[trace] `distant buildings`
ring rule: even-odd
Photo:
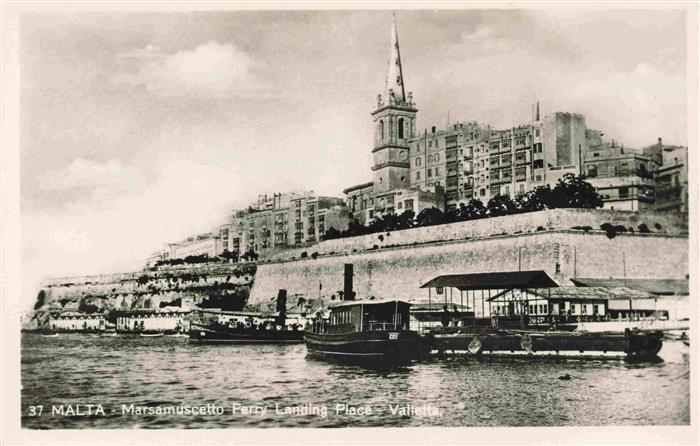
[[[602,197],[604,208],[631,211],[657,210],[688,216],[687,147],[663,146],[661,141],[642,150],[634,150],[604,141],[602,132],[587,128],[584,115],[557,111],[541,117],[539,102],[530,122],[507,129],[497,129],[473,121],[452,123],[443,129],[416,130],[417,109],[411,92],[406,91],[395,22],[391,31],[390,56],[384,92],[378,96],[372,116],[374,131],[372,180],[344,189],[345,199],[317,196],[312,192],[265,195],[245,210],[234,211],[228,223],[211,232],[168,245],[167,249],[150,257],[149,266],[160,260],[205,254],[215,256],[227,251],[242,254],[246,252],[267,253],[274,250],[309,245],[320,241],[330,227],[343,232],[353,220],[364,225],[386,214],[399,214],[409,210],[417,214],[427,208],[450,209],[478,198],[485,204],[496,195],[507,195],[514,198],[540,186],[553,186],[566,174],[584,174]]]

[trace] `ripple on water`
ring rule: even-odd
[[[307,359],[304,345],[284,346],[219,346],[195,345],[172,338],[153,339],[133,337],[97,338],[75,335],[48,339],[25,333],[22,340],[22,401],[24,409],[30,404],[75,403],[86,400],[117,408],[122,404],[144,405],[215,404],[227,408],[224,416],[155,416],[136,419],[113,414],[102,418],[22,417],[22,426],[32,428],[154,428],[299,427],[401,426],[477,426],[689,424],[689,356],[685,347],[663,346],[673,357],[659,364],[629,364],[622,361],[583,361],[541,362],[449,359],[385,370],[369,369],[328,363]],[[233,416],[229,408],[233,402],[251,405],[265,405],[271,413],[276,403],[289,406],[309,403],[328,406],[328,416]],[[395,416],[388,413],[388,404],[431,405],[442,409],[443,417]],[[370,417],[336,416],[333,410],[336,403],[370,405],[376,409]],[[573,378],[568,381],[557,379],[565,373]]]

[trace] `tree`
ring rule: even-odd
[[[433,207],[424,209],[420,212],[416,218],[416,226],[420,227],[427,226],[442,224],[445,222],[444,213],[437,208]]]
[[[350,222],[347,230],[341,233],[343,237],[349,237],[353,236],[362,235],[368,233],[367,227],[363,226],[356,218]]]
[[[414,224],[415,215],[414,211],[409,209],[410,210],[406,210],[398,216],[395,225],[395,230],[399,230],[411,228]]]
[[[96,305],[88,303],[87,302],[86,297],[85,299],[84,297],[80,299],[78,309],[79,312],[84,313],[91,314],[97,312],[100,308]]]
[[[459,219],[463,221],[466,220],[472,220],[487,217],[487,210],[482,201],[477,199],[471,199],[466,205],[462,204],[460,205],[459,214]]]
[[[552,191],[549,185],[544,186],[539,186],[532,190],[518,197],[516,201],[519,209],[523,212],[530,212],[542,210],[554,206],[553,200]]]
[[[518,208],[516,204],[509,195],[497,195],[490,199],[487,205],[488,213],[489,217],[494,217],[514,214],[518,212]]]
[[[333,227],[330,227],[325,233],[323,236],[323,240],[328,240],[340,238],[342,235],[340,231]]]
[[[559,180],[553,190],[553,196],[556,207],[577,208],[586,208],[591,209],[603,206],[603,201],[593,186],[585,180],[585,175],[575,175],[571,173],[567,173]]]
[[[231,260],[234,262],[238,261],[239,255],[238,251],[230,251],[227,249],[223,251],[223,253],[219,257],[225,260]]]

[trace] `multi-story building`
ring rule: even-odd
[[[411,142],[412,154],[412,186],[423,189],[435,183],[444,181],[447,208],[455,207],[472,199],[478,199],[485,202],[496,195],[507,195],[515,197],[528,191],[539,185],[554,184],[566,173],[581,173],[581,154],[588,146],[584,119],[582,115],[557,112],[540,119],[538,103],[536,115],[531,123],[504,130],[497,130],[474,122],[458,123],[445,130],[432,130],[429,136],[426,132]],[[435,177],[435,170],[427,170],[431,160],[444,159],[444,176]],[[432,184],[426,177],[432,178]]]
[[[688,214],[688,147],[680,146],[663,145],[660,137],[657,144],[644,149],[644,152],[658,159],[661,165],[656,168],[654,175],[656,189],[655,194],[655,209],[660,212],[669,212],[687,218]]]
[[[346,196],[346,200],[349,211],[349,216],[351,220],[356,220],[363,225],[374,218],[374,189],[373,182],[368,182],[346,188],[342,191]]]
[[[646,210],[654,210],[654,194],[655,184],[653,172],[659,165],[654,157],[644,154],[640,151],[617,146],[613,142],[590,148],[584,157],[584,172],[587,177],[587,181],[593,185],[603,200],[603,208],[609,209],[635,211]]]

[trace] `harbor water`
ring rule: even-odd
[[[689,424],[689,347],[679,341],[665,341],[659,362],[634,364],[619,360],[578,360],[556,361],[442,359],[390,369],[371,369],[322,362],[308,358],[305,345],[199,345],[177,337],[148,338],[129,336],[103,337],[75,334],[47,337],[25,332],[22,338],[22,426],[29,429],[134,428],[195,428],[473,426],[671,425]]]

